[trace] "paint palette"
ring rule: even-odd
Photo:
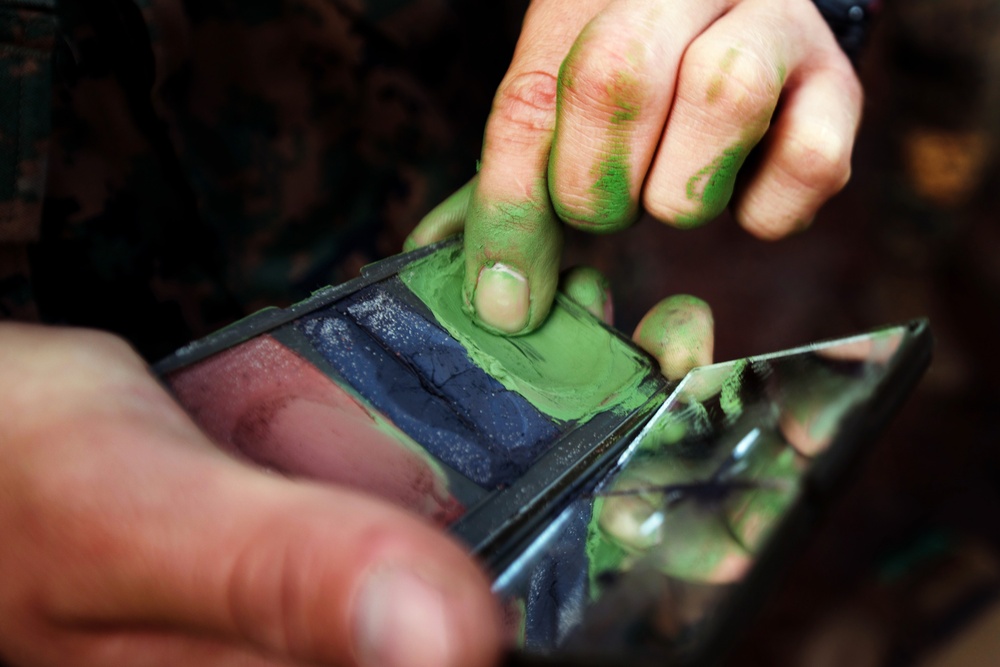
[[[156,365],[178,399],[222,448],[277,472],[351,486],[384,497],[452,529],[483,554],[497,548],[498,536],[523,528],[528,514],[498,519],[497,507],[518,509],[548,502],[553,495],[576,487],[583,469],[636,430],[662,401],[667,384],[650,358],[575,304],[559,297],[547,324],[536,333],[514,338],[493,335],[473,324],[462,311],[460,284],[464,267],[460,245],[454,242],[366,267],[360,279],[321,292],[287,310],[266,310],[181,350]]]
[[[155,366],[181,403],[222,449],[278,473],[353,487],[382,497],[436,522],[465,542],[495,575],[494,589],[507,605],[511,634],[522,649],[511,661],[532,655],[605,657],[609,661],[685,662],[719,649],[719,634],[745,614],[747,593],[769,585],[769,565],[802,527],[801,517],[825,499],[919,377],[929,358],[930,334],[921,322],[786,352],[695,369],[680,384],[664,381],[654,361],[620,334],[561,296],[541,329],[516,339],[493,335],[473,324],[461,308],[464,262],[459,241],[453,240],[366,267],[359,279],[321,291],[291,308],[266,310],[178,351]]]

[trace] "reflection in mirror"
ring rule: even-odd
[[[591,487],[591,493],[574,501],[496,581],[495,590],[510,601],[512,632],[528,651],[620,655],[645,651],[663,661],[682,656],[697,646],[701,630],[736,583],[745,577],[767,540],[797,498],[804,472],[836,439],[839,428],[878,386],[902,341],[905,329],[895,328],[856,338],[695,369],[682,381],[608,474]]]

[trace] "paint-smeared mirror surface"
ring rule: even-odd
[[[853,412],[880,384],[906,332],[902,327],[826,344],[700,368],[688,374],[620,459],[616,467],[573,504],[496,580],[495,590],[508,601],[511,630],[527,651],[617,656],[645,651],[664,660],[688,652],[699,642],[700,631],[735,585],[745,577],[766,541],[799,494],[801,481],[812,461],[823,455]]]

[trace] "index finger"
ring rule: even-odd
[[[510,67],[497,92],[485,132],[482,162],[465,225],[466,274],[464,293],[466,307],[485,326],[511,335],[535,330],[548,314],[557,287],[562,228],[548,195],[547,165],[556,121],[557,77],[563,58],[590,17],[606,4],[606,0],[583,0],[576,3],[532,2]]]

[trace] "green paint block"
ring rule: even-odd
[[[654,394],[655,383],[643,381],[656,372],[650,359],[614,334],[578,305],[560,296],[543,326],[533,332],[517,337],[509,337],[489,332],[477,325],[463,308],[462,289],[465,265],[461,247],[443,250],[413,263],[400,274],[400,278],[415,295],[426,304],[440,324],[466,348],[472,361],[510,390],[518,393],[543,412],[558,420],[582,422],[605,410],[624,415],[639,407]]]

